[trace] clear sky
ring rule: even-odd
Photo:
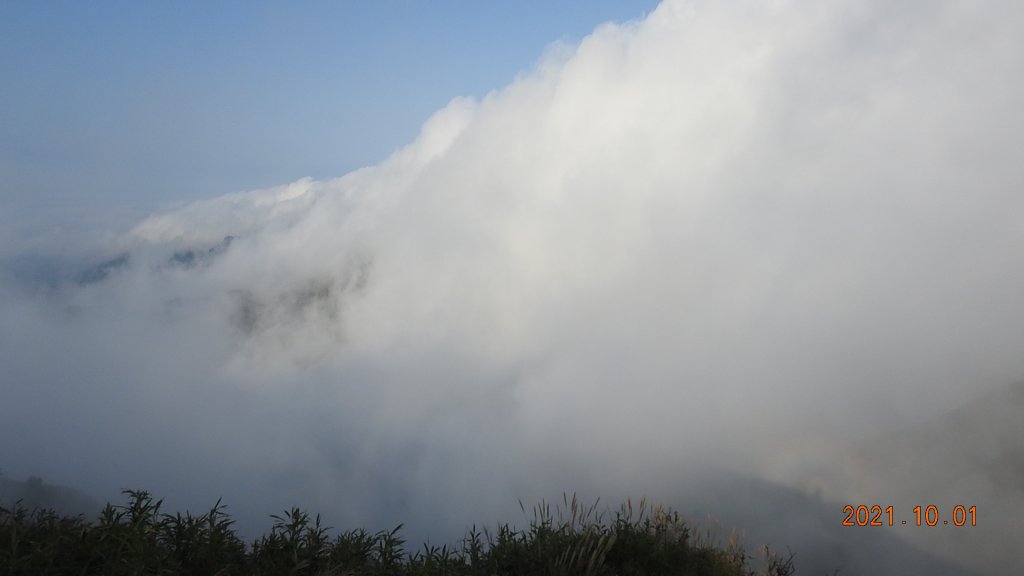
[[[167,204],[290,182],[303,177],[330,178],[378,161],[414,138],[424,120],[456,95],[480,97],[507,84],[534,63],[550,43],[561,40],[577,41],[605,21],[639,18],[657,5],[654,0],[594,1],[439,2],[388,0],[368,2],[81,2],[73,1],[3,2],[0,6],[0,216],[0,239],[8,249],[57,246],[87,230],[122,227]]]

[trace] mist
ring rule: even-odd
[[[923,423],[1024,378],[1024,194],[1024,114],[1024,8],[1013,2],[724,2],[667,0],[641,21],[603,24],[578,44],[553,44],[534,66],[481,99],[456,98],[426,121],[418,138],[379,163],[331,180],[310,180],[199,201],[150,216],[123,233],[83,240],[91,256],[43,277],[7,267],[0,288],[0,464],[10,476],[36,474],[115,500],[120,488],[145,488],[177,507],[201,510],[222,496],[244,530],[265,530],[267,515],[296,504],[322,513],[332,526],[386,528],[404,522],[413,537],[452,542],[471,524],[518,518],[520,504],[573,492],[612,503],[629,495],[704,511],[704,487],[720,478],[748,478],[832,506],[839,525],[842,500],[860,494],[841,457],[848,446]],[[854,528],[881,538],[905,538],[927,554],[956,556],[983,538],[1009,545],[1016,537],[991,529],[1012,513],[980,479],[954,493],[914,494],[916,477],[882,487],[901,497],[990,504],[971,537],[935,539],[925,530]],[[791,528],[772,543],[799,549],[805,529]],[[711,512],[744,521],[739,509]]]

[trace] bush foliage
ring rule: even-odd
[[[505,523],[493,531],[473,527],[458,545],[407,550],[399,528],[374,534],[357,528],[334,536],[318,517],[296,508],[274,516],[271,531],[248,546],[233,532],[232,521],[219,500],[205,515],[161,513],[161,502],[144,491],[126,491],[127,504],[119,506],[108,504],[94,523],[80,517],[66,517],[45,509],[28,510],[19,503],[10,508],[0,507],[0,574],[11,575],[331,575],[470,576],[515,575],[585,576],[596,575],[787,576],[793,573],[792,559],[763,550],[765,557],[759,570],[753,569],[736,536],[717,544],[711,534],[696,535],[677,513],[640,502],[636,510],[628,500],[616,513],[598,512],[596,503],[588,507],[567,496],[553,514],[548,502],[535,505],[529,527],[521,531]]]

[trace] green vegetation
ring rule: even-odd
[[[460,544],[407,551],[399,528],[373,534],[356,529],[332,537],[319,518],[295,508],[275,517],[271,531],[248,546],[233,532],[232,522],[220,500],[204,515],[161,513],[161,503],[145,491],[126,491],[127,503],[122,506],[106,505],[96,522],[88,522],[82,517],[66,517],[44,509],[28,510],[17,503],[11,509],[0,507],[0,574],[13,575],[324,575],[488,576],[493,575],[645,575],[786,576],[793,573],[792,560],[763,550],[765,557],[759,571],[752,568],[735,535],[719,545],[711,530],[696,535],[677,513],[641,502],[635,511],[629,500],[614,514],[581,505],[574,496],[553,512],[548,502],[536,505],[528,529],[518,530],[505,523],[495,531],[471,529]]]

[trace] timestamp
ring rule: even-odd
[[[951,525],[956,527],[971,526],[976,526],[977,520],[977,513],[976,506],[957,505],[945,510],[935,505],[913,506],[912,515],[909,519],[897,519],[893,506],[868,505],[844,505],[842,526],[885,526],[904,525],[927,526]]]

